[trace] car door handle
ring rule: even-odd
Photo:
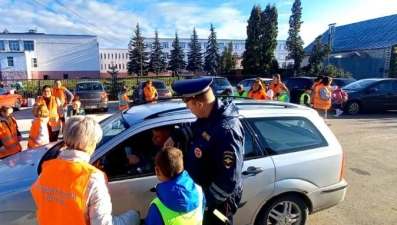
[[[264,168],[260,167],[255,167],[251,166],[247,168],[247,170],[242,172],[242,175],[255,175],[260,173],[264,171]]]

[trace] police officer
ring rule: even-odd
[[[242,177],[242,173],[244,149],[244,130],[240,121],[238,109],[234,103],[226,101],[223,102],[215,96],[210,86],[213,80],[210,76],[201,78],[177,81],[172,84],[173,90],[182,95],[184,101],[187,107],[193,114],[197,116],[197,120],[187,127],[174,131],[166,142],[165,146],[173,145],[177,141],[186,140],[192,142],[186,156],[186,169],[195,182],[202,187],[206,198],[206,209],[203,224],[209,225],[214,224],[225,224],[214,213],[215,208],[229,219],[229,224],[233,224],[233,216],[236,212],[241,199],[243,190]]]

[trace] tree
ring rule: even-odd
[[[171,55],[171,58],[169,62],[169,69],[172,70],[174,75],[178,75],[182,69],[183,70],[186,66],[186,63],[184,59],[185,58],[185,54],[179,43],[179,38],[177,33],[175,33],[175,39],[172,44],[173,49],[170,51]]]
[[[288,59],[293,59],[294,61],[294,71],[297,73],[300,68],[301,63],[305,55],[305,52],[303,47],[304,43],[300,35],[299,34],[301,29],[301,25],[303,22],[301,21],[302,13],[301,1],[299,0],[295,0],[292,7],[291,12],[292,10],[292,15],[290,16],[289,25],[290,27],[288,33],[289,35],[287,40],[286,43],[287,50],[289,51]]]
[[[261,22],[260,22],[262,29],[261,28],[260,45],[261,50],[260,67],[260,71],[259,69],[260,74],[267,74],[272,72],[273,64],[272,62],[275,57],[274,52],[277,46],[278,24],[277,20],[278,16],[277,8],[273,5],[268,4],[264,10],[261,15]]]
[[[392,47],[392,53],[391,57],[390,62],[389,77],[392,78],[397,78],[397,45],[396,45]],[[383,69],[387,69],[389,68],[385,68]]]
[[[204,66],[204,70],[208,73],[212,75],[216,75],[217,71],[220,67],[220,61],[219,46],[217,42],[217,39],[215,29],[211,23],[210,34],[208,38],[208,44],[206,48],[206,53]]]
[[[200,71],[203,69],[202,54],[201,49],[202,51],[201,45],[198,41],[198,36],[194,27],[193,32],[190,44],[190,49],[188,53],[188,63],[186,69],[193,72],[194,74],[196,71]]]
[[[310,72],[316,75],[320,72],[321,68],[322,63],[323,65],[324,60],[332,51],[331,47],[327,44],[323,44],[322,41],[322,35],[319,35],[315,40],[312,49],[309,59],[309,68]]]
[[[260,27],[261,15],[261,6],[255,4],[253,8],[252,8],[250,17],[248,21],[247,30],[247,38],[245,42],[245,50],[243,54],[243,62],[242,60],[243,72],[245,74],[254,74],[258,73],[260,66],[261,54],[259,46],[260,46],[260,39],[261,31]]]
[[[222,51],[221,62],[221,69],[223,74],[229,74],[231,71],[235,69],[236,65],[236,57],[233,53],[233,43],[231,42],[229,42],[227,46],[225,46],[223,53]]]
[[[166,70],[166,63],[164,58],[163,57],[163,53],[161,44],[158,37],[158,33],[156,29],[155,34],[155,39],[153,44],[152,45],[152,50],[150,56],[149,67],[149,71],[155,73],[158,77],[158,74]]]
[[[147,69],[148,67],[147,62],[148,58],[148,54],[146,51],[146,47],[144,43],[145,38],[143,37],[138,23],[135,30],[134,29],[135,36],[131,37],[131,39],[129,45],[129,51],[128,55],[129,57],[129,61],[127,64],[127,70],[130,75],[134,73],[141,76],[146,75],[147,75]]]

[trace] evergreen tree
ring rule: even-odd
[[[233,70],[236,68],[236,61],[237,61],[236,57],[233,53],[234,49],[233,48],[233,43],[231,42],[226,46],[225,47],[223,53],[222,51],[221,62],[221,69],[223,74],[228,74]]]
[[[195,73],[197,71],[201,71],[203,67],[203,65],[202,58],[203,58],[201,50],[202,50],[201,45],[198,41],[198,36],[194,27],[193,32],[190,44],[190,49],[188,53],[188,63],[186,69]]]
[[[127,64],[127,70],[129,75],[133,74],[133,73],[141,76],[146,75],[148,74],[147,69],[148,67],[147,62],[148,58],[148,54],[146,51],[146,47],[144,42],[145,38],[143,37],[138,23],[135,30],[134,29],[135,36],[132,37],[129,44],[129,61]]]
[[[289,36],[286,42],[286,46],[288,51],[289,51],[288,59],[293,59],[294,61],[294,71],[297,72],[300,68],[301,63],[305,55],[305,52],[303,47],[304,43],[300,35],[299,35],[301,27],[302,21],[301,22],[302,13],[301,0],[295,0],[292,7],[291,12],[292,10],[292,15],[290,16],[289,25],[290,27],[288,32]]]
[[[210,34],[208,38],[208,39],[205,58],[204,69],[206,72],[212,75],[216,75],[218,70],[220,66],[220,61],[219,46],[217,42],[217,39],[215,29],[211,23]]]
[[[313,74],[314,75],[318,75],[322,67],[321,67],[324,61],[332,50],[328,44],[323,44],[322,41],[322,35],[319,35],[315,40],[313,44],[312,50],[309,59],[309,69]]]
[[[180,45],[179,38],[177,33],[175,33],[175,39],[172,44],[173,49],[171,51],[171,58],[169,62],[169,69],[172,70],[174,75],[178,75],[181,71],[181,70],[185,69],[186,65],[186,63],[184,59],[185,58],[185,54],[183,50]]]
[[[161,44],[158,37],[158,33],[156,29],[155,34],[155,38],[154,42],[152,46],[152,49],[150,57],[149,66],[149,71],[155,73],[158,77],[158,74],[166,70],[166,63],[164,58],[163,57],[163,53]]]
[[[260,74],[267,74],[272,72],[272,62],[275,57],[274,52],[277,46],[278,24],[277,20],[278,16],[277,8],[273,5],[268,4],[264,10],[261,15],[261,27],[260,46],[261,50],[260,67]]]
[[[392,52],[390,62],[389,77],[392,78],[397,78],[397,45],[393,45],[395,46],[392,46]],[[387,69],[389,68],[385,68],[383,69]]]
[[[245,44],[245,50],[243,54],[243,62],[242,60],[243,72],[245,74],[256,74],[259,72],[261,57],[260,41],[261,31],[260,27],[261,17],[261,6],[255,4],[252,10],[250,17],[248,21],[247,30],[247,38]]]

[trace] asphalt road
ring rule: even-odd
[[[313,225],[367,225],[397,224],[397,122],[397,111],[383,114],[367,114],[356,116],[348,116],[342,115],[339,119],[332,118],[328,121],[333,125],[330,126],[342,145],[347,158],[345,173],[345,178],[348,182],[348,189],[346,197],[344,201],[336,206],[325,211],[320,212],[309,217],[308,224]],[[23,147],[26,147],[26,142],[31,124],[32,119],[31,112],[31,108],[24,108],[20,111],[14,113],[23,136],[24,141],[22,143]],[[109,113],[97,112],[88,113],[89,116],[95,118],[99,121],[119,110],[116,102],[110,104]]]

